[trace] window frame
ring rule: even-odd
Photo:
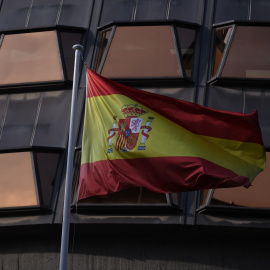
[[[8,150],[0,150],[0,155],[10,153],[10,154],[15,153],[29,153],[31,158],[32,170],[36,196],[37,200],[37,205],[23,206],[0,207],[0,217],[13,216],[19,216],[27,214],[30,215],[35,215],[48,214],[52,213],[55,206],[57,195],[59,191],[60,179],[59,175],[63,172],[61,172],[63,165],[63,149],[59,148],[43,147],[33,147],[29,148],[24,148]],[[55,174],[55,181],[53,185],[51,193],[50,204],[48,205],[45,204],[42,192],[42,187],[41,180],[38,169],[37,153],[45,153],[58,154],[58,159]]]
[[[16,83],[10,84],[4,84],[0,85],[0,94],[9,93],[15,93],[27,91],[32,91],[36,92],[38,87],[38,91],[44,91],[68,89],[71,87],[73,78],[70,80],[67,76],[66,65],[64,56],[63,51],[63,45],[61,41],[60,32],[67,32],[72,33],[81,34],[80,42],[82,43],[84,39],[84,35],[85,29],[80,27],[60,26],[55,26],[53,27],[35,28],[19,30],[9,30],[0,32],[0,51],[5,35],[11,35],[31,33],[44,32],[48,31],[55,32],[55,38],[57,45],[57,52],[62,75],[62,80],[29,82]]]
[[[181,70],[183,75],[178,77],[170,77],[138,78],[127,78],[122,77],[108,78],[114,81],[131,86],[136,87],[159,86],[179,86],[179,83],[183,85],[194,85],[195,83],[196,72],[195,67],[197,63],[197,57],[199,46],[198,42],[199,38],[199,25],[195,23],[188,23],[183,21],[175,20],[169,20],[165,21],[140,21],[132,22],[118,21],[114,21],[108,24],[101,26],[97,28],[97,37],[95,43],[94,55],[91,67],[99,74],[100,74],[103,67],[111,45],[117,27],[149,26],[171,26],[172,39],[175,45],[176,51],[176,58],[178,66]],[[194,53],[192,73],[191,77],[187,77],[185,69],[182,58],[181,48],[180,43],[176,35],[176,28],[177,26],[191,29],[195,31],[195,40]],[[97,70],[97,60],[99,53],[99,44],[101,37],[103,33],[109,30],[110,28],[111,30],[110,36]]]
[[[211,49],[208,73],[209,74],[207,84],[211,84],[220,86],[224,86],[233,84],[237,86],[243,86],[257,85],[270,86],[270,79],[262,78],[254,78],[232,77],[222,77],[222,72],[229,54],[232,43],[238,26],[242,26],[247,27],[251,26],[258,27],[270,27],[270,22],[261,21],[261,22],[242,21],[236,20],[233,20],[224,22],[221,23],[213,24],[212,29]],[[215,33],[216,29],[225,27],[229,27],[229,26],[233,27],[229,36],[229,41],[225,48],[220,61],[216,74],[212,76],[213,69],[213,65],[215,54],[215,37],[216,37]]]

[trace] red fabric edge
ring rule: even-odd
[[[91,163],[81,165],[79,191],[79,200],[88,197],[98,195],[103,195],[131,187],[142,186],[155,192],[168,193],[191,191],[213,188],[222,188],[243,186],[250,187],[250,180],[246,177],[237,175],[233,172],[220,166],[206,160],[194,157],[161,157],[159,158],[148,158],[121,160],[108,160]]]

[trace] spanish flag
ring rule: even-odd
[[[265,165],[265,153],[256,111],[250,114],[233,113],[215,110],[195,104],[147,92],[122,85],[104,78],[88,69],[87,74],[87,94],[85,114],[79,189],[79,200],[90,196],[103,195],[131,187],[144,187],[155,192],[170,193],[215,188],[235,187],[240,186],[249,187],[257,174],[263,170]]]

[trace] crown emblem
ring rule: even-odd
[[[149,111],[144,108],[141,106],[137,104],[131,104],[127,105],[123,105],[121,109],[121,111],[125,118],[128,118],[139,117],[149,112]]]

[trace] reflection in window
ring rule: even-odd
[[[195,29],[179,26],[175,28],[171,25],[134,26],[130,25],[128,26],[117,26],[101,32],[99,41],[95,68],[97,72],[106,77],[113,78],[176,78],[191,77],[192,73],[196,31]]]
[[[81,40],[82,34],[78,32],[70,32],[59,30],[59,37],[61,42],[61,46],[60,46],[63,57],[64,64],[66,73],[66,79],[71,81],[73,80],[74,60],[74,50],[71,48],[76,44],[80,44]]]
[[[228,48],[228,52],[224,66],[221,71],[221,75],[216,73],[221,62],[221,57],[224,51],[224,49],[228,44],[227,36],[230,36],[230,28],[216,29],[216,40],[215,55],[213,65],[213,69],[212,76],[216,75],[225,78],[241,78],[264,79],[270,79],[270,55],[269,51],[270,39],[270,27],[246,26],[237,26],[230,46]]]
[[[220,64],[222,56],[224,52],[225,48],[228,43],[230,34],[232,29],[232,27],[226,27],[222,28],[216,29],[215,44],[215,52],[213,62],[213,67],[212,76],[215,76],[218,68]]]
[[[59,157],[59,153],[33,152],[21,152],[17,153],[4,153],[0,154],[0,208],[15,207],[37,206],[50,207],[52,195],[56,174]]]
[[[215,189],[212,196],[210,201],[210,205],[236,206],[254,207],[261,208],[270,208],[270,198],[269,194],[270,188],[270,183],[269,179],[270,171],[270,152],[266,152],[266,166],[263,172],[260,173],[255,179],[252,184],[252,186],[247,189],[243,187],[231,188],[219,189]],[[206,201],[208,190],[203,192],[202,204],[204,204]]]
[[[182,72],[179,68],[177,60],[176,49],[173,39],[170,26],[136,26],[132,27],[117,27],[104,65],[102,70],[101,75],[112,78],[119,77],[128,77],[133,78],[140,77],[178,77],[182,75]]]
[[[248,27],[238,26],[236,30],[235,36],[232,42],[231,48],[228,56],[221,76],[226,77],[235,77],[258,78],[270,78],[270,55],[269,51],[270,39],[270,27]]]
[[[100,69],[100,65],[102,58],[104,54],[105,49],[108,43],[109,38],[112,30],[110,28],[109,30],[102,32],[98,46],[98,53],[96,59],[96,66],[95,70],[99,70]]]
[[[182,56],[183,64],[187,78],[192,76],[192,70],[194,58],[195,43],[195,39],[196,31],[193,29],[185,28],[181,27],[177,27],[177,31],[178,37],[180,44]]]
[[[26,33],[5,35],[0,50],[0,84],[3,85],[7,84],[28,83],[48,81],[59,81],[63,80],[62,69],[59,53],[56,31],[43,31],[45,32]]]
[[[39,180],[40,190],[41,188],[42,204],[45,206],[49,207],[51,203],[52,193],[53,193],[53,189],[56,179],[56,175],[59,158],[59,154],[57,153],[35,152],[34,155],[36,163],[36,171],[37,177]]]
[[[0,165],[1,169],[0,182],[0,207],[8,207],[31,206],[38,205],[38,200],[34,175],[32,158],[30,152],[24,153],[8,153],[0,155]]]

